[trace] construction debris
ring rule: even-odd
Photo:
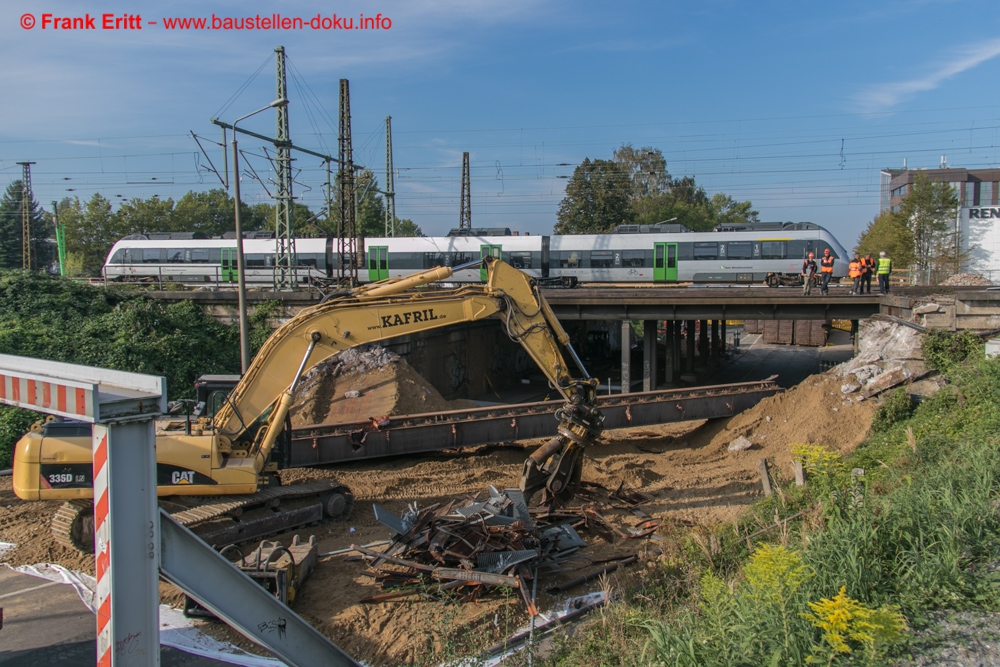
[[[519,590],[530,616],[537,615],[531,585],[541,569],[560,569],[569,558],[588,545],[576,530],[584,527],[612,543],[627,539],[652,537],[662,521],[633,508],[650,499],[643,494],[619,488],[607,495],[608,501],[616,501],[635,512],[642,520],[632,528],[624,531],[610,523],[594,506],[579,509],[554,511],[545,507],[529,509],[522,492],[517,489],[498,490],[490,485],[487,499],[474,498],[461,507],[452,502],[419,508],[413,503],[401,517],[375,504],[375,518],[394,533],[384,552],[353,545],[352,550],[362,554],[372,576],[386,592],[365,598],[361,602],[378,602],[415,595],[437,595],[448,591],[460,601],[473,601],[499,585]],[[611,558],[615,563],[561,585],[563,590],[635,561],[627,555]]]
[[[980,286],[985,287],[992,286],[992,282],[980,274],[970,273],[960,273],[952,276],[939,284],[942,286]]]

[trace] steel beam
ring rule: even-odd
[[[293,431],[289,465],[293,467],[333,463],[488,444],[554,437],[558,423],[553,414],[562,405],[557,402],[544,402],[395,417],[375,430],[370,422],[355,422],[301,427]],[[680,421],[729,417],[780,391],[773,378],[760,382],[669,390],[598,397],[597,407],[605,416],[604,429],[625,428]]]
[[[161,575],[253,641],[265,647],[286,663],[297,667],[330,666],[358,666],[357,662],[318,631],[196,536],[174,520],[166,512],[160,511],[162,553]]]

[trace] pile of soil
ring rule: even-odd
[[[319,424],[363,421],[373,417],[439,412],[475,407],[475,402],[463,400],[447,401],[401,357],[376,344],[352,349],[336,355],[316,366],[306,373],[296,390],[290,416],[294,428]]]

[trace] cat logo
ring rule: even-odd
[[[171,483],[174,485],[180,485],[193,484],[195,472],[193,471],[174,471],[171,476]]]

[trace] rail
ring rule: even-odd
[[[443,412],[378,418],[361,421],[303,426],[293,429],[287,464],[294,467],[327,464],[364,459],[552,437],[558,424],[554,414],[563,404],[554,400]],[[604,430],[683,421],[730,417],[754,405],[762,399],[781,391],[775,381],[777,376],[771,376],[764,381],[605,396],[597,398],[597,408],[605,415]]]

